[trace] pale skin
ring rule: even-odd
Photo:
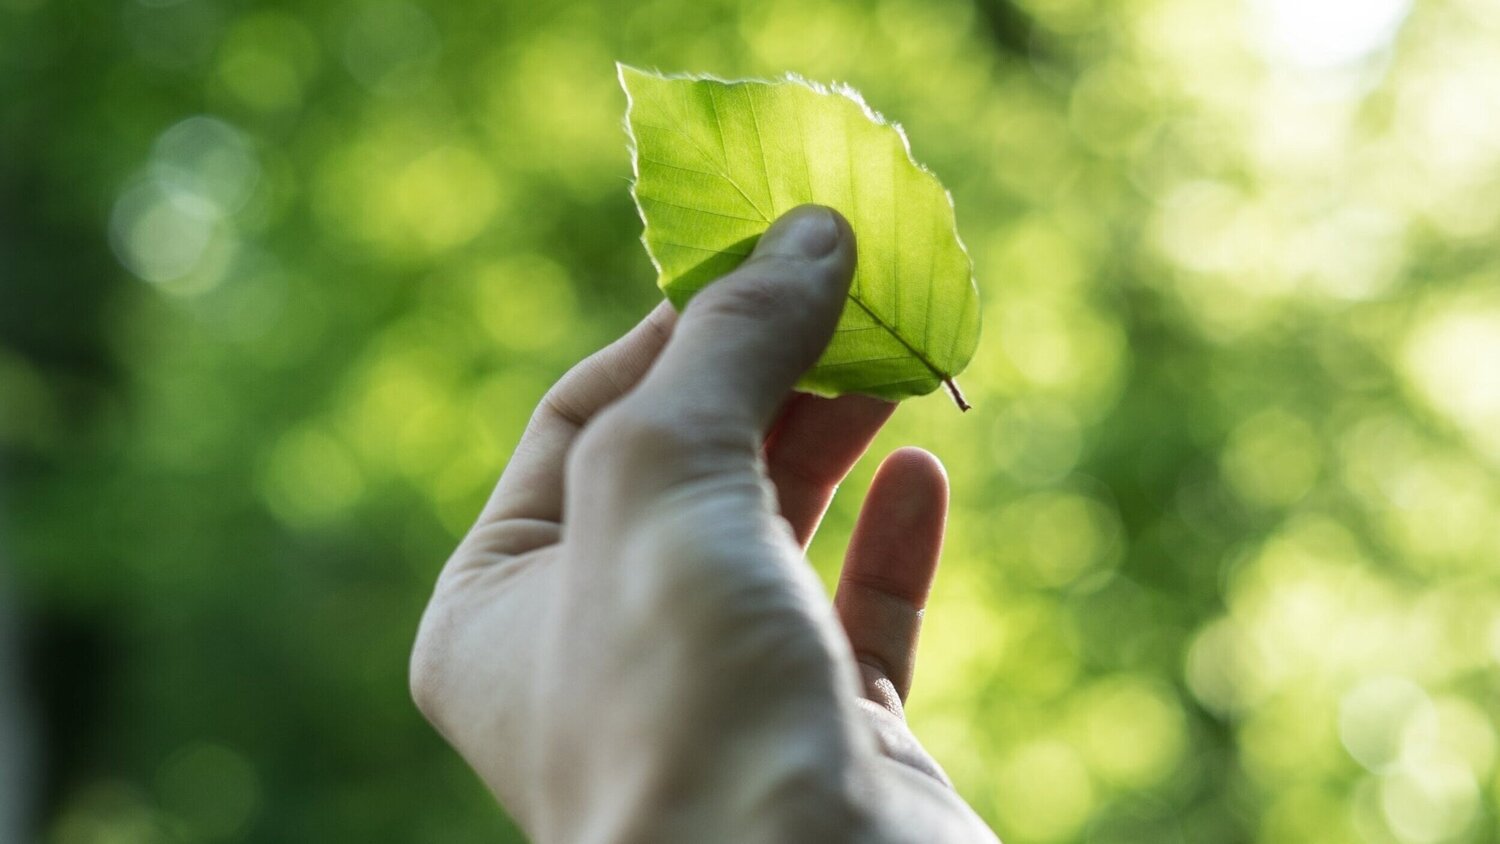
[[[524,830],[537,842],[844,841],[970,842],[995,840],[908,729],[904,718],[923,610],[937,568],[947,510],[948,480],[937,458],[917,448],[898,449],[881,464],[861,510],[831,607],[803,555],[836,489],[895,407],[858,395],[828,400],[791,391],[831,338],[857,258],[853,233],[835,211],[804,205],[775,222],[745,264],[698,295],[679,317],[664,304],[618,341],[580,363],[547,392],[477,522],[445,566],[422,622],[411,664],[412,693],[425,715],[471,765]]]

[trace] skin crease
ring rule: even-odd
[[[790,392],[832,336],[853,270],[856,244],[846,221],[830,209],[805,205],[778,219],[742,266],[698,295],[679,318],[664,304],[621,339],[576,366],[544,397],[485,509],[442,571],[418,633],[411,664],[411,688],[418,706],[537,842],[806,841],[995,842],[906,726],[902,706],[910,689],[919,626],[939,557],[947,506],[947,479],[936,457],[913,447],[890,454],[877,472],[853,535],[832,607],[803,556],[836,488],[895,408],[857,395],[830,400]]]

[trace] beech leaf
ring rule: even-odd
[[[935,176],[913,160],[904,131],[868,108],[858,93],[845,86],[826,87],[791,76],[781,81],[726,81],[705,77],[659,75],[620,64],[617,71],[628,102],[626,117],[635,174],[632,191],[645,227],[642,240],[659,274],[658,285],[679,311],[702,288],[737,267],[773,220],[797,205],[813,202],[835,208],[848,219],[858,239],[858,266],[837,331],[822,357],[798,384],[799,389],[827,396],[857,393],[895,400],[926,394],[946,385],[962,410],[968,407],[953,379],[973,357],[979,335],[980,309],[970,259],[957,233],[952,199]]]

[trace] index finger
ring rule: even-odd
[[[543,396],[479,520],[488,523],[508,522],[557,523],[562,517],[567,452],[585,424],[602,409],[630,390],[644,376],[673,332],[677,316],[668,302],[662,302],[624,336],[574,366]],[[485,537],[499,553],[515,554],[530,550],[527,540],[503,534]]]

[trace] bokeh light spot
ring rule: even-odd
[[[559,264],[540,256],[522,253],[484,266],[475,273],[475,303],[477,318],[495,341],[511,349],[529,351],[547,348],[562,339],[573,317],[576,304],[568,274]]]
[[[231,214],[241,209],[249,199],[260,177],[260,166],[250,142],[242,132],[222,120],[199,114],[175,124],[160,135],[153,147],[151,169],[156,179],[163,182],[182,184],[198,196],[212,203],[221,214]]]
[[[139,790],[123,782],[106,780],[91,783],[69,796],[52,825],[48,840],[57,844],[153,844],[168,839],[166,820],[155,809],[148,797]]]
[[[1382,811],[1390,830],[1404,844],[1434,844],[1455,839],[1468,830],[1475,817],[1479,798],[1476,784],[1470,772],[1456,761],[1436,760],[1426,764],[1406,766],[1382,778],[1380,794]]]
[[[1010,402],[995,415],[992,454],[999,466],[1022,483],[1040,486],[1061,480],[1074,468],[1080,456],[1083,440],[1078,420],[1068,407],[1062,403],[1041,398],[1028,400],[1023,398]]]
[[[439,141],[427,126],[401,117],[393,119],[328,158],[320,175],[314,206],[330,227],[386,254],[404,257],[431,256],[457,247],[479,235],[497,213],[504,198],[495,165],[458,140]]]
[[[1384,770],[1398,759],[1404,731],[1417,720],[1434,717],[1431,701],[1421,687],[1404,678],[1386,676],[1367,680],[1344,695],[1339,708],[1339,728],[1341,740],[1350,754],[1369,770],[1377,772]]]
[[[305,425],[282,435],[271,450],[261,482],[261,494],[272,512],[293,528],[306,528],[331,521],[345,514],[364,491],[364,481],[358,465],[347,447],[332,435],[314,426]]]
[[[149,180],[140,182],[125,191],[114,206],[110,221],[110,240],[116,256],[125,267],[142,280],[161,285],[170,285],[187,279],[202,266],[208,256],[220,223],[219,209],[207,200],[177,183]]]
[[[497,204],[494,178],[487,164],[473,152],[459,147],[445,146],[427,153],[409,164],[391,181],[387,200],[392,208],[429,248],[439,250],[453,247],[475,237],[489,220]]]
[[[1023,498],[1005,509],[996,523],[996,531],[1002,542],[1012,543],[1029,576],[1042,586],[1059,587],[1075,582],[1091,571],[1111,567],[1120,553],[1118,519],[1110,508],[1093,498],[1072,492],[1044,492]]]
[[[1257,26],[1258,45],[1272,60],[1299,67],[1318,69],[1330,68],[1356,61],[1385,46],[1394,38],[1410,8],[1410,0],[1252,0],[1249,4],[1253,20]]]
[[[164,810],[192,830],[194,837],[207,841],[234,838],[251,819],[259,802],[260,785],[255,771],[243,755],[221,744],[202,742],[183,747],[166,760],[159,769],[156,780],[159,798]]]
[[[1236,427],[1221,458],[1226,475],[1241,499],[1255,505],[1273,507],[1293,504],[1311,489],[1319,473],[1321,462],[1319,439],[1309,425],[1298,417],[1280,409],[1271,409],[1256,414]]]
[[[244,18],[234,24],[220,48],[217,64],[218,76],[228,91],[241,102],[257,111],[270,112],[294,109],[301,104],[305,89],[317,67],[319,47],[313,35],[298,18],[284,12],[261,12]]]
[[[1002,764],[998,779],[996,800],[1005,837],[1037,842],[1067,841],[1086,823],[1094,807],[1095,789],[1087,769],[1078,753],[1065,742],[1042,739],[1018,746]]]
[[[1404,730],[1401,754],[1404,761],[1420,765],[1436,760],[1451,760],[1463,762],[1475,778],[1487,778],[1494,769],[1497,737],[1489,715],[1472,702],[1462,697],[1447,695],[1433,701],[1432,717],[1417,718]]]
[[[1418,325],[1405,345],[1402,358],[1408,381],[1419,395],[1467,434],[1496,462],[1500,464],[1500,367],[1486,364],[1500,359],[1500,306],[1465,302],[1457,304],[1433,314]]]
[[[1162,780],[1174,769],[1184,748],[1186,739],[1181,709],[1167,689],[1143,677],[1125,675],[1098,682],[1082,695],[1082,744],[1090,768],[1103,781],[1125,788],[1147,788]]]
[[[1256,695],[1253,680],[1256,667],[1253,647],[1240,627],[1228,619],[1219,619],[1202,628],[1193,640],[1187,652],[1185,674],[1188,685],[1194,696],[1209,709],[1225,715],[1254,703]]]

